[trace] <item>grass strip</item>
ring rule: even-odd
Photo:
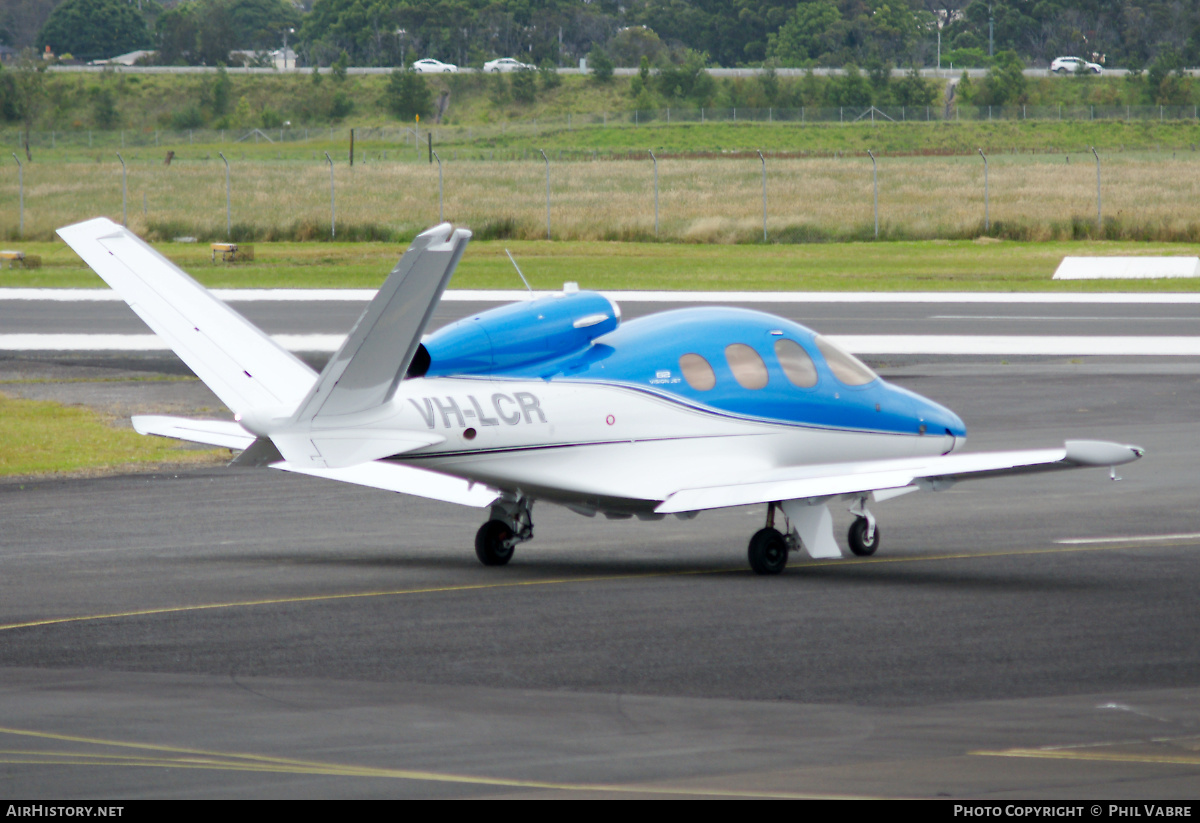
[[[576,241],[472,241],[449,287],[456,289],[516,289],[523,288],[504,251],[509,248],[536,289],[557,289],[566,281],[576,281],[584,288],[621,290],[944,291],[1194,291],[1200,289],[1199,281],[1182,279],[1078,281],[1052,281],[1051,276],[1065,255],[1200,255],[1200,244],[1114,241],[1013,242],[983,239],[782,245],[727,245]],[[374,288],[380,285],[404,248],[394,243],[281,243],[257,243],[253,262],[212,264],[207,245],[163,243],[155,247],[207,286],[223,288]],[[44,265],[38,270],[4,269],[0,274],[0,287],[104,287],[99,278],[62,243],[27,243],[26,250],[43,255]]]
[[[131,430],[114,428],[109,418],[89,409],[50,402],[8,397],[0,393],[0,441],[4,446],[0,451],[0,476],[13,477],[101,473],[166,465],[192,465],[222,462],[229,457],[225,449],[198,450],[181,447],[176,441],[140,435]]]

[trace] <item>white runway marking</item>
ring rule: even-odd
[[[1184,534],[1151,535],[1143,536],[1126,536],[1095,538],[1073,538],[1056,540],[1056,544],[1071,545],[1079,545],[1136,542],[1151,542],[1200,538],[1200,533],[1188,533]]]
[[[1028,293],[924,292],[708,292],[683,291],[603,291],[617,301],[658,303],[825,303],[1030,304],[1098,304],[1121,305],[1200,304],[1200,293]],[[375,295],[375,289],[214,289],[213,293],[223,300],[234,302],[366,302]],[[103,289],[0,288],[0,300],[24,300],[74,302],[121,301],[114,291]],[[447,290],[442,299],[449,302],[514,302],[528,299],[529,292],[517,290]],[[544,296],[557,292],[539,291],[534,296]]]
[[[934,355],[1055,356],[1200,356],[1200,337],[1006,336],[934,335],[828,335],[833,340],[858,355],[930,354]],[[164,351],[169,348],[153,334],[0,334],[0,351]],[[317,352],[334,352],[346,337],[335,334],[278,334],[271,338],[290,351]]]

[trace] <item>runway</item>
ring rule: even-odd
[[[759,578],[746,569],[745,543],[763,519],[761,506],[706,513],[690,522],[593,521],[550,506],[535,507],[536,535],[504,569],[481,567],[470,548],[480,512],[264,470],[223,469],[0,484],[0,780],[10,796],[69,798],[208,797],[680,797],[1196,798],[1200,793],[1200,663],[1197,659],[1200,524],[1196,519],[1200,359],[1185,357],[992,357],[941,355],[875,360],[885,377],[956,409],[970,427],[969,449],[1053,446],[1078,436],[1138,443],[1149,451],[1114,484],[1103,470],[965,483],[945,493],[911,495],[877,506],[884,546],[874,559],[792,563],[779,578]],[[1058,323],[1108,336],[1195,335],[1194,306],[1169,304],[828,304],[771,306],[831,334],[934,333],[997,323],[1000,335],[1049,334]],[[0,379],[26,375],[43,382],[3,384],[1,391],[80,400],[107,410],[195,410],[216,402],[199,383],[131,379],[179,369],[166,354],[0,353]],[[246,302],[238,307],[276,333],[344,333],[361,308],[300,307],[301,322],[284,317],[286,305]],[[36,331],[90,329],[139,334],[138,320],[72,309]],[[5,332],[21,312],[52,312],[47,306],[0,301]],[[473,302],[443,303],[439,323],[470,312]]]

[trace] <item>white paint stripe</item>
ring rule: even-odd
[[[990,355],[1115,356],[1200,356],[1200,337],[1177,336],[1173,337],[1146,336],[1132,337],[1070,336],[995,336],[973,335],[829,335],[837,342],[857,354],[877,355],[900,354]]]
[[[829,335],[831,339],[856,354],[865,355],[927,354],[942,355],[1145,356],[1200,356],[1200,337],[1081,337],[925,335]],[[169,348],[153,334],[0,334],[0,350],[13,351],[161,351]],[[290,351],[334,352],[345,338],[336,334],[279,334],[272,338]]]
[[[603,291],[606,295],[618,301],[656,303],[849,303],[1008,304],[1147,304],[1200,304],[1200,292],[1181,293],[1069,293],[891,292],[703,292],[689,291]],[[279,302],[368,301],[377,293],[375,289],[214,289],[213,293],[223,300],[234,302]],[[120,300],[117,293],[104,289],[0,288],[0,300],[21,300],[83,302]],[[528,299],[529,292],[517,290],[447,290],[442,299],[448,302],[515,302]],[[534,296],[544,296],[557,292],[539,291]]]
[[[1200,539],[1200,533],[1187,533],[1185,534],[1151,535],[1145,536],[1130,536],[1095,538],[1076,538],[1055,540],[1056,544],[1071,545],[1100,544],[1132,542],[1149,542],[1188,539]]]

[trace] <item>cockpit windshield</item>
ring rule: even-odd
[[[815,337],[815,343],[824,357],[829,368],[837,380],[848,386],[856,386],[865,385],[879,378],[873,371],[854,356],[841,348],[826,338],[819,335]]]

